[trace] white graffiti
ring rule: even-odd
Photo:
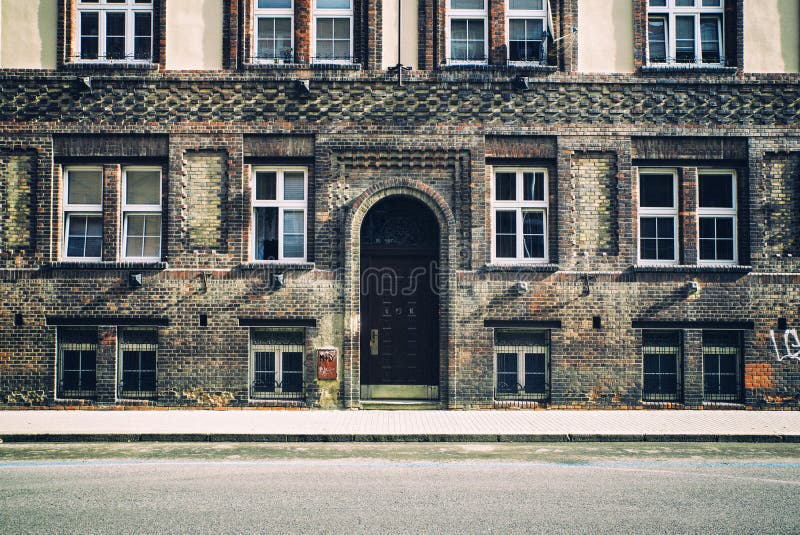
[[[776,355],[778,361],[783,361],[789,359],[800,362],[800,340],[796,329],[788,329],[784,331],[783,342],[785,352],[781,351],[776,340],[774,331],[770,330],[770,335]]]

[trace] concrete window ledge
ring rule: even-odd
[[[748,273],[752,271],[752,266],[740,265],[667,265],[663,266],[655,265],[640,265],[631,267],[631,271],[637,273]]]
[[[683,74],[720,75],[729,76],[736,75],[739,70],[735,67],[726,67],[707,65],[701,65],[690,64],[686,65],[659,65],[641,66],[641,74]]]
[[[729,402],[707,401],[702,402],[702,407],[705,409],[733,410],[743,410],[748,409],[746,405],[742,403]]]
[[[148,271],[165,270],[170,266],[167,262],[136,263],[134,262],[79,262],[73,261],[67,262],[63,261],[61,262],[52,262],[44,265],[42,269],[53,270],[137,270]]]
[[[560,267],[556,264],[488,264],[478,270],[481,272],[498,272],[502,273],[515,272],[539,272],[550,273],[557,272]]]
[[[240,264],[240,269],[245,270],[260,270],[260,269],[272,271],[310,271],[315,269],[315,262],[296,262],[292,263],[288,262],[248,262]]]
[[[100,71],[105,72],[124,72],[128,71],[137,72],[155,72],[159,70],[160,65],[156,63],[85,63],[78,62],[74,63],[67,63],[61,66],[59,70],[74,72],[90,74]]]

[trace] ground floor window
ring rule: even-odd
[[[158,343],[156,330],[127,328],[121,330],[119,340],[118,389],[119,398],[147,399],[156,397],[156,366]]]
[[[58,379],[58,398],[73,398],[90,399],[96,397],[96,369],[98,342],[97,328],[88,329],[84,328],[61,328],[58,332],[58,363],[57,367]]]
[[[703,366],[704,388],[704,401],[716,401],[741,402],[743,397],[742,376],[742,352],[741,333],[737,331],[703,331]]]
[[[495,398],[499,400],[546,400],[549,396],[549,332],[511,329],[497,329],[495,333]]]
[[[256,328],[251,331],[250,368],[250,398],[255,399],[301,399],[303,394],[304,329],[276,328]]]
[[[681,334],[677,331],[643,331],[642,336],[643,376],[643,401],[676,401],[680,399],[682,382]]]

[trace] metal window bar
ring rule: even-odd
[[[286,47],[279,50],[275,50],[272,54],[264,53],[256,53],[255,59],[260,60],[280,60],[286,64],[290,64],[295,63],[294,58],[294,49],[290,47]]]
[[[267,345],[252,344],[251,349],[251,372],[250,399],[260,399],[303,400],[305,396],[303,385],[303,368],[304,346],[295,344]]]
[[[120,398],[141,399],[151,399],[156,397],[156,383],[157,377],[156,362],[158,345],[147,343],[140,344],[124,343],[120,346],[120,359],[118,383],[118,394]]]
[[[681,351],[680,344],[676,342],[675,335],[666,333],[662,335],[645,336],[645,344],[642,348],[643,358],[643,392],[642,396],[644,401],[679,401],[682,396],[682,380]]]
[[[550,393],[550,372],[549,339],[547,344],[539,345],[495,345],[496,374],[496,385],[494,393],[495,399],[499,401],[545,401],[549,399]]]
[[[741,370],[742,369],[740,344],[732,345],[728,342],[715,340],[707,345],[704,340],[703,353],[704,401],[740,402],[743,397]]]
[[[348,56],[329,55],[325,56],[311,56],[311,62],[320,65],[324,65],[330,63],[335,63],[351,65],[356,65],[360,64],[356,60],[356,56]]]
[[[71,343],[60,343],[59,354],[59,370],[58,385],[59,397],[64,398],[92,399],[96,397],[96,367],[97,343]],[[77,367],[65,368],[65,356],[66,352],[77,352]],[[94,363],[90,367],[89,362]],[[65,381],[65,375],[69,378]]]

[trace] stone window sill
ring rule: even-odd
[[[548,65],[508,65],[504,64],[498,65],[474,64],[452,64],[448,65],[441,65],[439,70],[446,71],[466,71],[489,72],[504,72],[523,73],[527,72],[534,73],[553,73],[558,70],[558,66]]]
[[[247,71],[284,71],[309,70],[355,71],[359,71],[363,69],[360,63],[341,64],[337,63],[286,63],[250,62],[242,65],[242,70]]]
[[[732,410],[744,410],[747,408],[745,404],[741,403],[733,402],[711,401],[703,401],[702,404],[703,407],[709,409]]]
[[[486,272],[499,272],[503,273],[514,272],[544,272],[548,273],[557,272],[559,268],[558,264],[534,263],[511,263],[507,264],[487,264],[479,271]]]
[[[112,72],[123,71],[141,72],[158,71],[160,66],[158,63],[94,63],[75,62],[62,65],[61,69],[65,71],[86,72],[107,71]]]
[[[632,267],[630,270],[636,273],[748,273],[752,271],[752,266],[742,265],[638,265]]]
[[[145,263],[129,262],[91,262],[69,261],[58,261],[49,263],[44,265],[42,269],[57,270],[145,270],[149,271],[156,270],[166,270],[169,266],[167,262],[149,262]]]
[[[699,74],[706,75],[710,74],[717,75],[736,75],[739,70],[735,67],[728,67],[709,65],[700,65],[690,64],[688,65],[652,65],[642,66],[639,71],[643,74]]]
[[[310,271],[315,269],[315,262],[247,262],[241,264],[240,267],[243,270],[257,270],[261,269],[273,271]]]

